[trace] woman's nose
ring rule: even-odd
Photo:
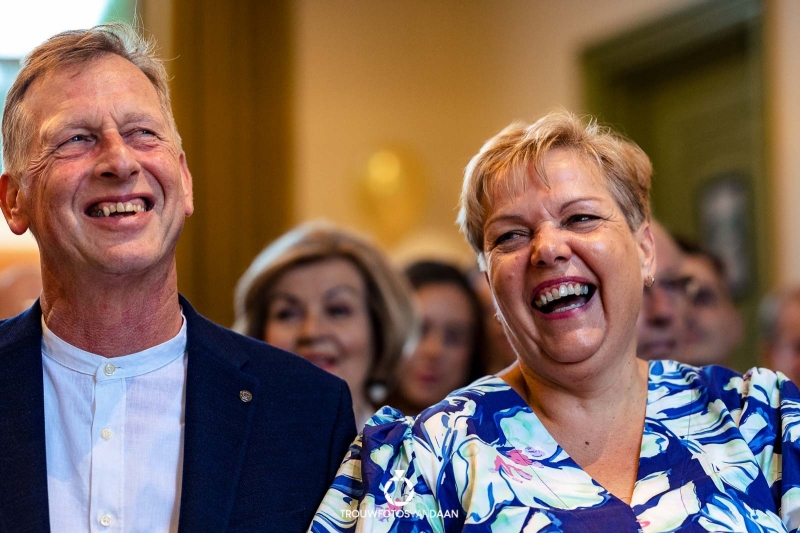
[[[302,323],[301,330],[301,339],[314,339],[324,335],[327,331],[325,320],[318,313],[312,312],[308,312]]]
[[[536,233],[532,242],[531,263],[537,266],[549,266],[569,259],[571,255],[571,250],[560,230],[554,227],[546,226],[539,229]]]
[[[418,349],[420,355],[428,359],[435,359],[441,354],[443,343],[440,335],[435,331],[428,330],[424,335],[420,341]]]

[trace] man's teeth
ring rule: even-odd
[[[123,203],[118,201],[117,203],[104,206],[96,212],[95,216],[103,216],[107,217],[114,213],[141,212],[146,211],[146,207],[142,205],[129,202]]]
[[[589,286],[578,283],[568,283],[546,290],[537,297],[535,301],[535,305],[540,308],[553,301],[569,295],[584,295],[588,294]],[[567,307],[570,309],[580,306],[576,304]],[[565,310],[567,309],[559,309],[559,311]]]

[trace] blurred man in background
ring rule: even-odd
[[[764,366],[783,373],[795,383],[800,383],[800,287],[772,294],[764,299],[759,309],[759,316],[761,328],[761,347]]]
[[[744,333],[744,324],[740,313],[735,304],[728,284],[724,265],[718,257],[687,241],[679,240],[678,242],[684,254],[682,274],[691,278],[687,290],[688,304],[687,308],[685,337],[680,350],[679,361],[696,366],[702,366],[712,364],[729,366],[732,353],[743,341]]]
[[[684,257],[676,242],[661,224],[653,220],[650,226],[654,239],[656,254],[657,271],[653,285],[644,289],[644,296],[637,323],[637,356],[643,359],[671,359],[680,360],[680,341],[684,337],[687,308],[686,290],[690,279],[682,271]]]

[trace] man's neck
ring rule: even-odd
[[[92,353],[111,358],[139,352],[160,344],[174,337],[180,330],[182,323],[178,298],[176,269],[174,261],[164,272],[154,272],[133,276],[111,276],[101,275],[85,276],[78,279],[64,275],[63,271],[56,275],[44,264],[42,269],[43,287],[41,305],[45,321],[49,329],[61,339],[78,348]]]

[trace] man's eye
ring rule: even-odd
[[[65,144],[70,143],[74,143],[86,141],[88,140],[88,136],[84,135],[74,135],[67,140]]]

